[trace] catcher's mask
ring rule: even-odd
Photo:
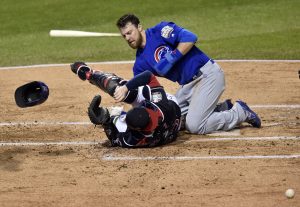
[[[155,110],[143,107],[135,107],[128,111],[126,115],[126,123],[129,128],[135,130],[140,131],[151,132],[156,129],[162,116],[159,110]]]
[[[28,83],[17,88],[15,92],[15,101],[18,106],[22,108],[34,106],[40,104],[41,104],[46,101],[49,95],[49,90],[48,86],[44,83],[39,81],[35,81]]]

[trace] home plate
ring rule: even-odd
[[[241,136],[240,129],[232,129],[234,130],[226,131],[216,131],[206,135],[211,136],[226,136],[224,137],[229,136],[240,136],[240,134]]]

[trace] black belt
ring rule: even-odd
[[[193,81],[194,80],[198,78],[203,74],[201,70],[202,66],[193,77]],[[215,61],[211,59],[209,60],[213,65],[215,62]]]

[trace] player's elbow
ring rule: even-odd
[[[182,29],[179,34],[179,41],[182,42],[193,42],[193,43],[197,42],[198,38],[197,35],[186,29]]]

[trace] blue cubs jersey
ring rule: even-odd
[[[133,70],[135,76],[146,70],[151,71],[154,75],[159,76],[158,72],[154,68],[155,64],[160,61],[160,59],[164,58],[165,54],[174,50],[175,50],[180,42],[185,42],[181,40],[180,32],[184,29],[172,22],[162,22],[157,25],[153,27],[146,30],[146,44],[144,48],[139,48],[136,53],[136,58]],[[194,45],[191,50],[180,59],[168,72],[164,77],[174,82],[177,82],[182,85],[189,83],[198,72],[200,68],[208,62],[210,58],[204,53]]]

